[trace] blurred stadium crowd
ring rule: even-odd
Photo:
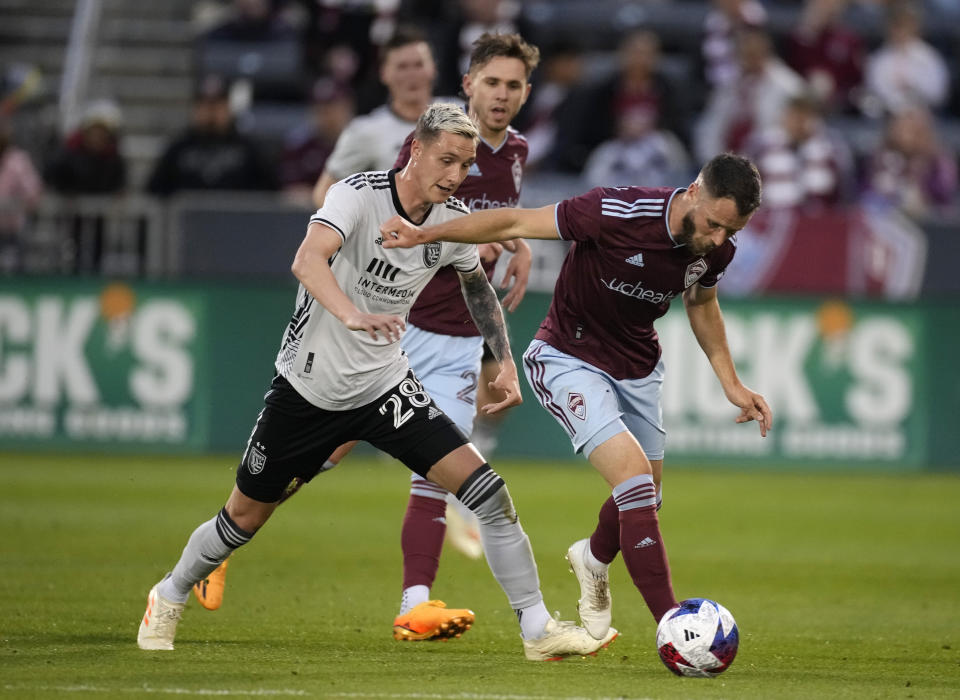
[[[684,185],[712,154],[729,150],[752,156],[765,178],[764,207],[809,210],[857,204],[893,208],[918,221],[960,212],[957,171],[960,146],[960,3],[955,0],[523,0],[172,0],[153,7],[123,0],[103,0],[95,48],[86,57],[89,75],[75,105],[64,99],[77,30],[84,2],[0,0],[0,235],[0,267],[6,272],[93,272],[105,270],[104,222],[112,216],[104,198],[140,201],[132,228],[134,260],[150,245],[136,238],[177,194],[189,191],[267,191],[291,207],[310,208],[310,193],[340,132],[352,117],[382,104],[388,96],[379,72],[380,48],[401,24],[421,30],[433,48],[437,70],[434,96],[457,96],[470,45],[483,31],[519,32],[543,52],[530,99],[514,124],[531,143],[527,174],[549,180],[550,199],[536,202],[536,186],[523,203],[536,206],[594,185]],[[43,222],[59,217],[59,233],[45,243]],[[65,201],[92,201],[88,209],[74,207],[64,221]],[[137,261],[109,271],[144,272]]]

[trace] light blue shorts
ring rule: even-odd
[[[483,350],[483,337],[460,337],[436,334],[408,324],[401,345],[414,372],[436,404],[457,426],[467,437],[471,436],[476,410],[476,395]]]
[[[649,376],[640,379],[618,380],[597,367],[565,353],[542,341],[534,339],[524,354],[524,371],[538,401],[560,424],[569,435],[575,451],[588,456],[600,444],[617,434],[628,431],[636,438],[650,460],[663,460],[665,440],[661,401],[664,368],[662,358]]]

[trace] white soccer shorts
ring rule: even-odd
[[[618,380],[595,366],[563,352],[540,340],[534,338],[524,355],[524,371],[538,401],[560,424],[569,435],[575,451],[588,456],[599,445],[620,432],[628,431],[637,439],[650,460],[663,459],[665,440],[661,401],[664,368],[662,358],[649,376],[640,379]]]

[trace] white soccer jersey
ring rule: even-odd
[[[434,242],[407,249],[382,249],[379,225],[398,213],[408,219],[398,200],[393,171],[358,173],[332,186],[323,205],[309,221],[325,224],[340,234],[344,241],[331,262],[331,270],[344,293],[362,312],[405,316],[421,291],[438,269],[448,264],[465,273],[476,269],[480,263],[476,245]],[[302,284],[298,290],[296,308],[283,339],[276,363],[277,370],[309,402],[325,410],[344,410],[366,405],[401,381],[410,367],[398,341],[392,342],[382,337],[374,341],[365,331],[351,331],[309,294]],[[445,202],[433,205],[422,225],[429,227],[470,213],[464,204],[452,197]]]
[[[382,105],[369,113],[353,119],[341,133],[333,150],[325,164],[325,171],[338,180],[359,172],[375,170],[387,170],[393,167],[406,138],[416,128],[416,120],[410,121],[401,118],[387,105]],[[443,101],[460,104],[460,100],[444,98]]]

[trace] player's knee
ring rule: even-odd
[[[277,503],[264,503],[245,496],[236,487],[225,505],[224,510],[236,526],[247,532],[254,533],[267,521],[276,507]]]
[[[472,474],[467,479],[456,494],[457,498],[475,514],[481,524],[490,524],[502,519],[506,519],[510,522],[516,522],[517,516],[508,490],[503,480],[486,462]]]

